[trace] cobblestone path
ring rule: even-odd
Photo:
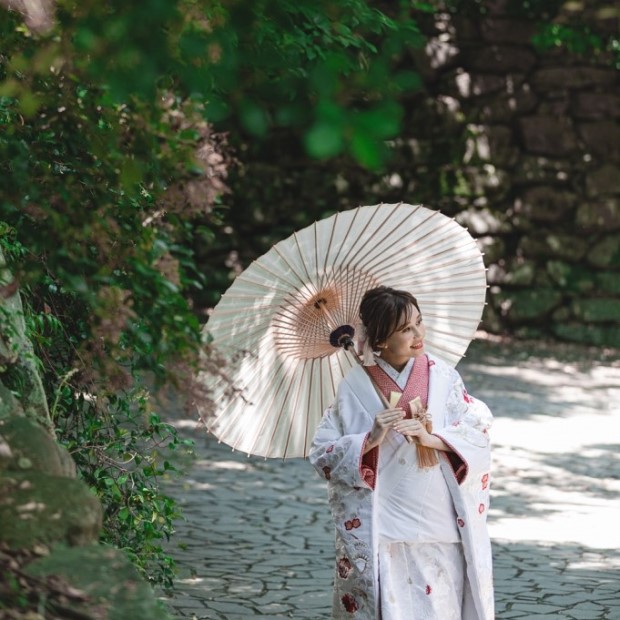
[[[493,538],[497,620],[540,619],[620,620],[620,359],[598,351],[566,347],[532,353],[523,343],[509,347],[477,341],[459,369],[470,392],[488,403],[497,418],[492,430],[494,469],[489,527]],[[289,461],[265,460],[239,454],[194,430],[194,422],[176,419],[177,426],[196,440],[196,459],[189,464],[184,479],[168,489],[182,504],[186,521],[179,523],[171,551],[180,568],[177,592],[166,602],[176,618],[243,620],[248,618],[316,620],[330,618],[333,538],[325,486],[306,461],[298,459]]]

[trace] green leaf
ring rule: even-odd
[[[343,143],[342,130],[341,126],[326,122],[318,122],[305,134],[304,139],[306,150],[309,155],[318,159],[322,159],[332,157],[339,154],[343,148]]]
[[[367,135],[359,133],[355,133],[351,141],[351,150],[357,161],[364,166],[371,169],[378,169],[382,165],[384,158],[384,150],[380,142]]]
[[[261,107],[250,101],[244,101],[240,107],[240,119],[244,128],[252,134],[259,137],[265,136],[269,126],[267,115]]]

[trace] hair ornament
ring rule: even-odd
[[[362,362],[364,366],[372,366],[376,365],[375,355],[370,345],[365,327],[363,324],[358,327],[358,353],[362,358]]]

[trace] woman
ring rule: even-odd
[[[366,293],[360,305],[360,317],[366,331],[366,358],[369,368],[354,367],[341,382],[335,402],[325,413],[314,438],[309,460],[328,481],[329,500],[336,528],[336,567],[334,587],[333,618],[400,620],[490,620],[494,617],[491,550],[486,527],[489,486],[490,449],[487,431],[493,418],[485,404],[469,396],[457,371],[424,351],[425,328],[417,301],[411,294],[381,286]],[[376,392],[379,388],[389,403],[398,399],[398,405],[387,409]],[[435,464],[424,466],[419,454],[425,452],[434,457]],[[432,432],[425,412],[432,416]]]

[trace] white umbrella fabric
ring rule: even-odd
[[[480,321],[486,297],[486,272],[481,254],[473,238],[455,220],[423,206],[400,203],[366,206],[337,213],[300,230],[274,246],[240,274],[222,297],[205,326],[206,336],[227,362],[221,377],[201,376],[212,392],[216,410],[199,412],[209,431],[233,448],[254,455],[286,458],[307,456],[312,437],[326,407],[333,401],[339,381],[357,361],[355,353],[338,345],[338,335],[359,329],[358,307],[365,292],[379,284],[411,292],[419,302],[427,330],[426,349],[454,366],[463,356]]]

